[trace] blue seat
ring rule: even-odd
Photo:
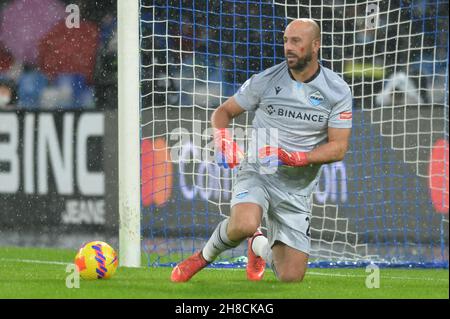
[[[71,90],[72,94],[72,98],[69,100],[64,100],[66,101],[59,106],[65,109],[77,109],[82,107],[83,101],[83,95],[87,88],[86,79],[83,75],[79,74],[62,74],[57,76],[55,80],[55,86],[61,89]]]
[[[27,109],[38,109],[40,106],[40,100],[41,94],[43,90],[48,84],[48,80],[45,75],[38,71],[30,71],[32,72],[27,72],[21,75],[18,81],[18,103],[19,107]]]

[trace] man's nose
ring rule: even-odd
[[[287,52],[289,51],[294,52],[295,50],[294,46],[293,45],[292,41],[287,40],[284,44],[285,51]]]

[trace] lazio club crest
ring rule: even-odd
[[[314,106],[318,106],[319,105],[323,102],[324,98],[320,92],[321,91],[316,91],[310,95],[309,98],[310,103]]]

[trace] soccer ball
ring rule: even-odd
[[[118,258],[114,249],[107,243],[100,241],[92,241],[82,246],[76,255],[75,262],[81,278],[89,280],[98,279],[107,279],[113,276],[118,266]]]

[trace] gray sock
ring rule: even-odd
[[[202,251],[203,256],[207,262],[211,262],[216,259],[219,254],[226,250],[236,247],[240,244],[240,241],[236,242],[229,239],[226,232],[229,220],[229,217],[218,224],[212,235],[204,247]]]

